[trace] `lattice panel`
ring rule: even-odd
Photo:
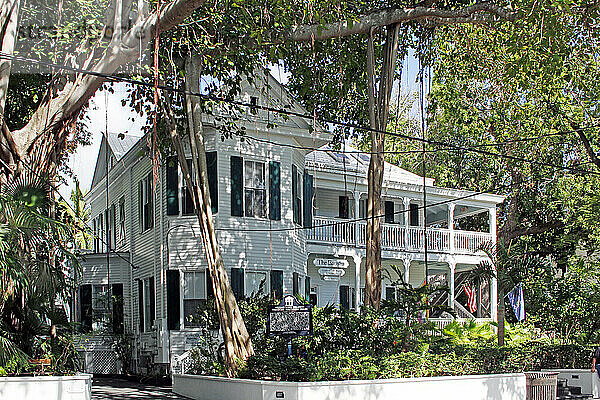
[[[98,374],[115,374],[119,372],[117,366],[117,358],[115,353],[111,351],[93,351],[92,354],[92,360],[93,364],[92,367],[93,373]]]

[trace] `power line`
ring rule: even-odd
[[[346,225],[352,223],[366,221],[370,219],[381,218],[385,218],[386,214],[381,214],[370,217],[366,217],[349,219],[318,225],[304,226],[300,226],[289,228],[284,228],[266,229],[260,228],[243,229],[235,228],[217,228],[217,230],[224,231],[247,232],[282,232],[306,230],[323,227]],[[423,209],[454,202],[474,197],[481,195],[490,194],[489,192],[481,191],[479,192],[475,192],[462,196],[417,207],[412,209]],[[507,189],[533,180],[533,177],[528,178],[508,185],[503,185],[496,188],[498,189],[504,188]],[[410,208],[406,210],[400,210],[386,215],[396,215],[410,212]]]
[[[106,241],[100,236],[93,233],[89,227],[87,229],[76,226],[73,227],[80,232],[89,234],[92,238],[97,239],[107,246],[107,249],[121,259],[128,263],[133,269],[137,269],[138,267],[134,265],[131,261],[124,257],[116,251],[110,249],[110,243]],[[70,209],[77,220],[85,225],[87,223],[79,216],[78,216],[72,205],[65,199],[55,186],[49,184],[49,186],[58,196],[61,201]],[[26,163],[22,163],[27,169],[39,179],[44,179],[41,175],[30,166]],[[12,150],[4,143],[0,142],[1,146],[8,150]],[[110,213],[110,210],[107,209],[107,212]],[[109,231],[107,225],[107,232]]]
[[[503,158],[526,163],[580,173],[600,175],[600,172],[585,170],[573,167],[557,165],[537,160],[532,160],[522,157],[488,151],[475,148],[448,143],[384,130],[379,130],[350,122],[345,122],[324,118],[316,118],[315,116],[283,109],[248,103],[216,96],[158,84],[159,89],[178,93],[190,96],[196,96],[206,101],[212,101],[224,103],[286,115],[312,120],[316,120],[322,123],[350,128],[368,132],[375,132],[437,146],[447,147],[458,150],[478,153],[484,155]],[[153,88],[155,84],[125,77],[56,64],[0,52],[0,59],[5,59],[32,63],[45,66],[99,77],[110,81],[121,82]],[[567,132],[577,132],[600,127],[600,125],[594,125]]]

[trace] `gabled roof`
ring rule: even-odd
[[[99,150],[92,181],[91,188],[95,187],[106,175],[107,163],[115,163],[121,160],[133,147],[142,137],[138,135],[132,135],[128,133],[124,133],[108,132],[108,149],[107,148],[106,135],[102,135],[102,138]],[[107,157],[107,150],[108,150],[108,160]]]
[[[336,171],[334,172],[344,171],[361,175],[366,177],[370,161],[370,154],[362,152],[350,146],[346,145],[344,149],[338,150],[334,150],[329,145],[325,145],[307,155],[306,160],[307,165],[314,166],[322,169]],[[385,161],[384,172],[384,179],[388,181],[421,185],[423,184],[423,177],[408,171]],[[426,178],[426,186],[433,186],[434,182],[434,178]]]

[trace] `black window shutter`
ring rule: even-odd
[[[147,317],[151,319],[148,321],[152,324],[151,325],[154,323],[155,315],[155,294],[154,277],[150,277],[149,281],[150,303],[150,315]]]
[[[206,156],[207,172],[208,179],[212,213],[214,214],[218,212],[218,183],[217,160],[217,154],[216,150],[211,152],[206,152]]]
[[[304,187],[303,185],[304,194],[303,198],[304,204],[304,227],[308,227],[312,226],[313,206],[312,204],[314,188],[313,185],[313,175],[308,174],[305,170],[304,175]]]
[[[298,196],[297,189],[297,167],[294,165],[292,165],[292,193],[293,215],[293,219],[294,223],[300,223],[299,213],[298,206],[296,200]]]
[[[211,277],[209,268],[205,268],[206,286],[206,291],[207,299],[211,299],[214,298],[214,290],[212,281],[212,277]]]
[[[341,285],[340,288],[340,302],[341,308],[345,309],[349,309],[350,308],[349,299],[349,286],[345,285]]]
[[[339,218],[343,218],[345,219],[349,218],[349,201],[347,196],[339,196]]]
[[[92,286],[88,284],[80,285],[80,317],[81,327],[83,332],[90,332],[92,329]]]
[[[112,321],[113,333],[118,334],[122,334],[124,331],[124,308],[123,285],[122,283],[112,284],[112,314]]]
[[[138,302],[139,324],[139,330],[140,332],[144,332],[144,305],[143,286],[143,282],[142,280],[138,280]]]
[[[385,294],[386,292],[386,300],[395,300],[395,288],[393,287],[386,287]]]
[[[167,308],[167,326],[169,330],[180,330],[180,274],[179,270],[166,270]]]
[[[418,204],[411,203],[409,207],[410,212],[409,213],[410,221],[410,226],[419,226],[419,208]]]
[[[310,291],[311,281],[309,276],[306,276],[305,279],[305,298],[307,302],[310,302]]]
[[[293,277],[292,281],[293,289],[293,295],[295,296],[299,294],[299,275],[297,272],[293,272]]]
[[[231,284],[233,292],[237,300],[244,298],[244,272],[242,268],[231,268],[231,279],[232,283]]]
[[[275,161],[269,161],[269,218],[272,220],[281,220],[281,207],[280,184],[280,163]]]
[[[178,162],[177,157],[173,156],[167,158],[166,165],[166,201],[167,215],[179,215],[179,203],[178,199],[179,195],[178,180]]]
[[[272,270],[270,273],[270,284],[271,288],[270,293],[277,299],[283,299],[283,271],[279,270]]]
[[[385,201],[385,222],[388,223],[393,223],[394,221],[394,202],[392,201]]]
[[[230,163],[231,187],[231,216],[243,216],[243,161],[241,157],[235,156],[231,156]]]

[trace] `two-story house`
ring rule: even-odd
[[[330,135],[309,119],[284,116],[251,108],[237,118],[236,125],[247,134],[223,139],[216,116],[205,116],[207,163],[213,213],[223,257],[235,295],[241,297],[257,291],[261,287],[279,298],[286,293],[302,295],[317,306],[332,305],[359,310],[364,292],[365,220],[369,155],[348,147],[338,151],[329,148]],[[83,342],[86,369],[90,372],[116,372],[117,358],[108,336],[99,330],[110,311],[113,317],[109,332],[130,334],[134,341],[133,357],[136,370],[161,367],[167,371],[174,357],[198,343],[199,329],[189,317],[212,294],[196,216],[175,158],[163,158],[155,177],[146,139],[113,132],[102,140],[91,189],[85,198],[91,209],[91,228],[95,234],[94,249],[82,257],[83,273],[76,301],[78,319],[85,331],[97,332]],[[461,317],[475,317],[465,309],[460,276],[484,259],[475,251],[483,242],[496,240],[496,205],[504,200],[501,196],[436,187],[432,178],[426,178],[427,207],[423,207],[423,177],[386,163],[384,176],[383,270],[392,265],[401,266],[405,279],[416,287],[427,279],[449,283],[450,295],[440,300],[455,308]],[[239,97],[246,103],[280,108],[287,104],[298,114],[307,114],[269,74],[259,86],[246,86]],[[496,285],[481,288],[481,305],[475,316],[495,318]],[[382,295],[388,299],[395,296],[395,289],[386,278]],[[109,288],[112,298],[108,311],[106,298]],[[427,265],[424,256],[424,242],[428,249]],[[466,230],[462,226],[477,227],[477,231]]]

